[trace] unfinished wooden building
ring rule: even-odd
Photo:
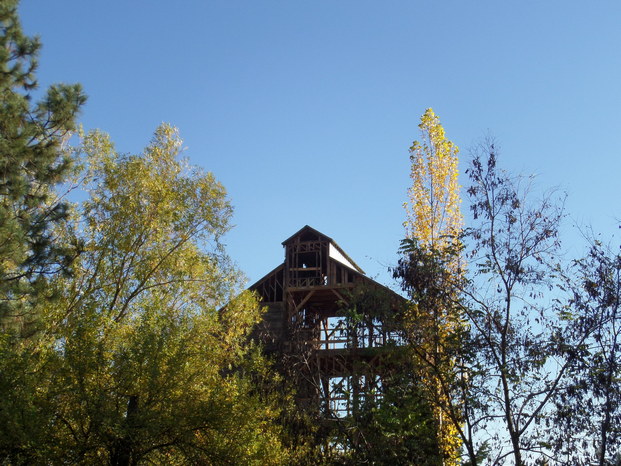
[[[394,326],[387,325],[386,312],[396,312],[404,299],[366,276],[363,271],[339,246],[334,240],[309,226],[305,226],[283,242],[285,261],[250,287],[260,296],[267,309],[263,322],[256,331],[265,346],[266,351],[280,360],[288,375],[295,377],[299,404],[309,409],[315,410],[327,417],[344,417],[354,412],[359,404],[370,397],[381,396],[387,349],[401,343],[401,338]]]

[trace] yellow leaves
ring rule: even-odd
[[[239,276],[218,243],[218,237],[228,229],[231,208],[224,189],[211,174],[195,169],[179,158],[183,146],[175,128],[163,124],[141,155],[117,154],[108,136],[99,132],[81,133],[81,146],[76,150],[83,162],[77,182],[83,180],[90,199],[84,202],[74,229],[63,234],[84,244],[70,277],[59,273],[49,285],[60,297],[44,308],[47,337],[43,347],[49,355],[41,359],[46,365],[49,402],[57,419],[51,434],[61,458],[71,457],[88,443],[88,448],[99,457],[89,456],[83,462],[111,462],[109,447],[127,436],[138,451],[149,451],[142,460],[157,464],[205,463],[217,457],[231,464],[259,464],[286,463],[287,449],[280,441],[280,428],[275,421],[282,408],[281,399],[258,397],[255,383],[245,376],[246,371],[272,381],[271,369],[247,338],[262,312],[256,298],[247,292],[232,301],[239,288]],[[129,423],[128,399],[136,399],[135,422]],[[153,443],[167,445],[172,439],[180,444],[151,451]]]
[[[412,185],[408,192],[409,200],[406,204],[407,219],[406,224],[406,237],[415,238],[424,246],[426,245],[441,249],[461,232],[463,221],[460,209],[460,203],[458,177],[458,147],[446,139],[444,130],[433,111],[430,107],[421,118],[420,128],[422,142],[415,141],[410,149],[411,173]]]
[[[405,225],[407,238],[416,239],[421,248],[449,255],[451,247],[457,245],[463,226],[463,218],[461,213],[458,178],[458,147],[446,138],[444,128],[430,107],[423,115],[420,122],[421,140],[413,143],[410,149],[411,175],[412,184],[408,191],[408,201],[405,205],[407,218]],[[454,314],[441,302],[435,302],[431,296],[424,296],[409,309],[405,316],[406,330],[417,337],[417,359],[421,361],[421,374],[434,405],[434,417],[438,425],[438,441],[446,465],[456,465],[460,442],[455,425],[446,419],[445,411],[449,403],[448,395],[443,387],[443,377],[450,378],[455,364],[446,354],[452,333],[463,324],[458,315]],[[451,256],[451,261],[447,266],[450,271],[459,274],[460,258]]]

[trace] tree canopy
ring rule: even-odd
[[[269,368],[247,337],[261,315],[257,301],[248,293],[239,294],[239,275],[229,262],[218,240],[227,229],[232,210],[222,186],[210,175],[178,159],[181,145],[175,129],[163,124],[156,132],[152,142],[141,155],[119,155],[105,135],[95,132],[83,136],[83,142],[77,149],[83,168],[82,176],[90,196],[56,233],[63,241],[83,243],[83,251],[75,260],[71,277],[58,274],[49,281],[59,298],[40,307],[46,324],[35,353],[29,353],[31,375],[23,386],[32,388],[29,407],[34,425],[21,427],[22,438],[3,431],[3,457],[18,462],[68,460],[79,463],[137,464],[147,462],[187,462],[268,464],[282,462],[286,456],[275,419],[282,408],[253,391],[253,385],[244,372],[265,372]],[[46,429],[36,429],[35,423],[47,425]]]

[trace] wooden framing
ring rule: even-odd
[[[365,276],[361,268],[329,237],[306,225],[282,243],[285,249],[285,261],[250,287],[260,296],[267,307],[267,312],[255,335],[264,342],[266,352],[276,356],[287,375],[294,377],[298,386],[298,402],[309,409],[321,412],[327,417],[343,417],[353,410],[362,396],[380,396],[382,383],[381,379],[386,363],[387,348],[400,344],[399,335],[383,327],[381,322],[367,319],[365,325],[358,326],[354,332],[346,326],[342,311],[347,307],[349,294],[356,287],[382,288],[395,303],[401,303],[404,299]],[[354,399],[343,398],[347,392]],[[344,384],[352,389],[343,389]]]

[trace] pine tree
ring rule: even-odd
[[[71,168],[69,158],[62,153],[62,142],[75,127],[76,115],[86,99],[79,85],[53,85],[39,102],[32,103],[33,94],[37,87],[35,75],[38,53],[41,46],[39,39],[24,35],[17,13],[18,0],[0,0],[0,323],[28,331],[35,319],[31,311],[33,303],[45,293],[48,275],[67,269],[73,255],[72,248],[53,241],[52,227],[66,217],[67,205],[54,194],[53,188],[64,181]]]

